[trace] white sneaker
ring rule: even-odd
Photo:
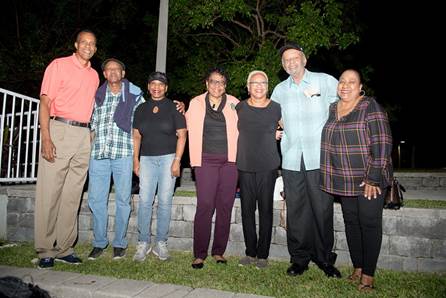
[[[152,251],[160,260],[167,260],[170,256],[167,247],[167,242],[163,241],[159,241],[154,247]]]
[[[138,242],[136,249],[138,249],[137,250],[133,258],[134,261],[142,262],[146,259],[146,255],[150,253],[151,249],[151,248],[147,242]]]

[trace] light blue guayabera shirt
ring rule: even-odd
[[[306,170],[320,169],[320,157],[321,133],[328,116],[330,104],[338,99],[337,94],[337,87],[338,81],[333,77],[324,73],[317,73],[306,70],[302,80],[299,84],[295,83],[291,76],[277,85],[272,92],[271,99],[277,102],[281,105],[284,128],[284,133],[281,141],[282,167],[284,169],[295,171],[300,171],[301,156],[303,155]]]

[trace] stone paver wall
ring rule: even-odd
[[[384,210],[383,227],[383,240],[378,267],[397,270],[427,272],[446,272],[446,209],[427,209],[403,208],[399,210]],[[8,200],[7,204],[7,239],[13,241],[26,241],[33,240],[34,211],[34,192],[29,190],[8,190],[7,196],[0,196],[0,200]],[[170,229],[169,248],[173,250],[191,251],[196,198],[184,197],[175,197],[172,208],[172,219]],[[270,256],[272,259],[289,260],[286,242],[286,232],[284,228],[279,226],[281,209],[283,205],[283,201],[277,201],[274,206],[274,215],[272,241]],[[237,198],[232,213],[232,220],[230,238],[227,251],[228,255],[242,256],[245,249],[241,221],[240,203]],[[335,204],[334,226],[335,230],[335,249],[338,254],[337,265],[351,265],[345,235],[342,214],[339,204]],[[92,218],[87,202],[87,194],[85,194],[79,213],[79,242],[88,242],[92,241]],[[128,238],[131,245],[135,245],[137,240],[136,213],[138,204],[138,196],[134,196],[132,200],[132,211],[128,231]],[[114,223],[115,195],[111,194],[109,202],[109,239],[113,240]],[[156,205],[155,203],[153,216],[152,233],[156,232]]]
[[[409,190],[424,190],[422,189],[431,190],[446,190],[446,173],[440,172],[395,172],[394,175],[405,188]]]

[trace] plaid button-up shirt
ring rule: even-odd
[[[364,97],[357,105],[352,112],[338,120],[337,115],[337,103],[331,104],[329,116],[322,133],[321,154],[321,189],[330,193],[343,196],[357,196],[363,193],[365,187],[359,187],[363,181],[372,185],[384,187],[390,184],[393,173],[391,158],[392,144],[392,138],[387,115],[380,105],[372,98]]]
[[[106,96],[103,104],[100,107],[95,104],[91,122],[91,130],[95,132],[95,138],[92,147],[91,158],[96,159],[115,159],[132,156],[133,154],[133,143],[132,134],[126,132],[118,127],[114,121],[113,117],[117,106],[122,97],[121,93],[115,95],[107,88]],[[145,100],[141,97],[134,107],[134,111],[138,105],[142,103]],[[133,120],[133,113],[132,115],[132,122]]]

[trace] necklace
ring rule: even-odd
[[[152,113],[155,114],[159,112],[160,110],[159,106],[157,105],[162,103],[160,102],[165,98],[159,99],[153,99],[152,97],[152,99],[154,106],[152,110]]]
[[[221,102],[221,98],[218,102],[215,102],[209,98],[210,105],[213,110],[219,109],[218,108]]]

